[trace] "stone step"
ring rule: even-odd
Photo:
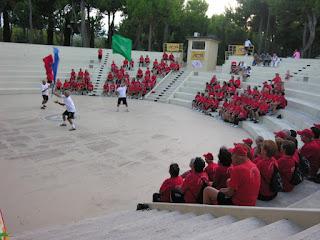
[[[320,119],[320,105],[315,104],[298,99],[300,98],[287,97],[288,105],[288,107],[297,109],[298,111],[311,115],[312,118],[316,119]]]
[[[186,107],[191,108],[191,101],[186,100],[177,98],[171,98],[170,100],[169,98],[169,103],[177,105]]]
[[[286,107],[286,109],[282,110],[279,111],[279,114],[281,114],[283,118],[284,119],[294,125],[297,129],[301,129],[310,128],[315,123],[320,120],[318,118],[318,120],[307,114],[299,111],[293,107]]]
[[[297,98],[303,101],[312,103],[320,105],[320,91],[318,93],[314,93],[303,91],[298,90],[294,89],[286,89],[285,92],[287,97],[290,97]],[[320,90],[320,88],[319,86],[318,90]]]
[[[293,235],[301,231],[303,229],[298,226],[292,222],[287,220],[283,219],[265,226],[249,232],[248,233],[247,235],[241,238],[238,239],[241,240],[257,240],[255,239],[263,240],[267,240],[271,239],[276,240],[282,240],[282,239]]]
[[[319,190],[302,199],[301,200],[294,203],[288,206],[290,208],[315,208],[319,207],[320,197],[320,190]]]
[[[240,221],[235,222],[231,224],[220,227],[215,229],[211,229],[208,231],[200,234],[192,239],[197,240],[205,240],[212,239],[216,240],[233,239],[239,239],[241,236],[244,237],[251,231],[262,227],[266,225],[264,222],[254,217],[250,218],[247,218]]]
[[[194,99],[195,95],[187,93],[181,92],[175,92],[173,97],[176,98],[183,99],[188,101],[192,101]]]
[[[286,240],[319,240],[320,232],[320,223],[316,225],[315,225],[300,232],[285,239]]]
[[[240,123],[240,126],[251,135],[254,139],[258,136],[262,136],[265,140],[271,139],[269,140],[274,140],[274,134],[267,129],[264,125],[258,123],[256,124],[252,122],[248,121],[244,121]]]

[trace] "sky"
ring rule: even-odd
[[[209,5],[207,13],[207,16],[210,17],[214,14],[220,14],[224,13],[225,8],[230,6],[233,8],[235,8],[237,4],[237,1],[235,0],[206,0],[206,1]],[[119,25],[120,21],[121,23],[122,18],[120,13],[117,13],[115,19],[115,25]],[[107,29],[107,18],[105,18],[104,20],[105,26],[106,31]]]

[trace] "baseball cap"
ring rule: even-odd
[[[287,135],[286,133],[282,131],[277,131],[279,132],[274,132],[275,136],[276,137],[284,139],[288,136]]]
[[[247,151],[246,147],[245,147],[240,144],[235,144],[235,147],[233,149],[229,149],[232,151],[229,151],[233,154],[235,154],[241,156],[247,156]]]
[[[297,132],[300,136],[304,136],[310,138],[314,137],[314,132],[313,134],[312,130],[308,129],[305,129],[301,131],[297,131]]]
[[[205,158],[206,159],[211,160],[215,159],[213,158],[213,154],[209,152],[203,155]]]
[[[248,138],[247,139],[243,139],[242,141],[247,144],[251,144],[249,145],[253,144],[253,143],[252,139]]]

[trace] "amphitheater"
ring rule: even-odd
[[[2,172],[0,176],[1,208],[11,239],[21,240],[78,239],[239,239],[306,239],[311,240],[320,239],[320,186],[306,180],[289,193],[280,193],[276,199],[267,203],[257,201],[257,207],[211,206],[190,204],[151,203],[151,194],[157,191],[163,179],[168,176],[169,163],[177,162],[182,170],[188,170],[189,159],[209,151],[216,153],[221,145],[231,146],[243,138],[261,136],[267,139],[274,139],[273,132],[282,129],[305,129],[320,121],[320,85],[319,78],[320,60],[312,59],[298,60],[283,58],[278,68],[252,67],[252,77],[241,85],[259,85],[264,81],[273,78],[275,72],[279,72],[282,77],[288,69],[294,77],[284,84],[289,107],[281,111],[282,119],[267,115],[258,125],[245,120],[238,129],[216,118],[204,115],[191,109],[191,103],[196,92],[204,89],[205,83],[215,74],[219,81],[229,80],[230,61],[244,61],[250,66],[252,58],[231,56],[216,72],[200,72],[196,75],[192,70],[183,68],[177,73],[172,72],[158,81],[153,93],[149,93],[144,100],[129,99],[130,112],[115,112],[116,98],[101,96],[104,80],[112,62],[121,63],[123,59],[120,55],[113,55],[110,49],[105,49],[102,64],[97,63],[97,49],[60,47],[60,62],[58,77],[64,79],[68,77],[71,69],[89,69],[95,87],[90,96],[73,95],[77,110],[77,131],[71,132],[59,127],[60,115],[63,109],[50,101],[46,110],[40,110],[40,82],[44,77],[43,57],[52,53],[52,46],[5,43],[0,43],[1,58],[0,63],[0,158]],[[152,60],[161,57],[163,53],[132,51],[133,60],[147,53]],[[145,203],[149,210],[136,211],[137,203]]]

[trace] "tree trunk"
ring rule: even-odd
[[[32,11],[32,1],[30,0],[28,0],[29,6],[29,43],[32,43],[33,41],[33,29],[32,14],[33,14]]]
[[[148,43],[148,51],[151,51],[152,49],[152,32],[153,28],[152,23],[149,24],[149,28]]]
[[[64,33],[64,41],[63,45],[66,46],[70,46],[71,40],[71,33],[70,18],[68,17],[65,18],[66,22],[65,20]]]
[[[3,15],[3,20],[4,24],[3,29],[3,38],[4,42],[11,42],[11,36],[9,15],[9,9],[7,3],[5,7],[4,6]]]
[[[139,24],[138,27],[136,34],[136,37],[133,45],[133,49],[139,49],[139,48],[141,44],[141,40],[142,28],[141,24]]]
[[[109,22],[110,24],[109,23],[108,32],[108,48],[111,48],[112,42],[112,37],[114,33],[114,24],[115,16],[115,12],[110,12],[108,12],[108,24]],[[111,13],[112,13],[112,17],[111,24],[110,21]]]
[[[81,0],[80,6],[81,8],[81,29],[82,45],[84,47],[89,47],[89,44],[87,36],[87,32],[85,18],[85,4],[84,0]]]
[[[304,55],[311,47],[314,41],[315,37],[316,28],[317,24],[317,18],[314,12],[312,12],[307,14],[308,22],[308,28],[309,34],[308,39],[305,45],[302,50],[302,54],[304,57]]]
[[[257,51],[259,55],[261,53],[262,45],[263,36],[262,34],[263,22],[263,18],[261,15],[260,20],[258,33],[259,35],[258,49]]]
[[[270,8],[268,8],[268,12],[267,23],[266,31],[264,41],[264,51],[270,52],[269,51],[269,41],[268,37],[269,38],[270,22],[271,13],[270,12]]]
[[[47,38],[47,44],[49,45],[53,45],[53,40],[54,30],[54,26],[53,13],[50,13],[48,20]]]
[[[88,21],[86,22],[88,22],[87,27],[87,34],[89,42],[89,44],[90,48],[94,48],[94,27],[92,21],[91,23],[90,12],[90,7],[88,4],[87,9],[87,17]]]
[[[166,22],[165,21],[164,32],[163,39],[163,43],[166,43],[168,40],[169,26],[170,25]]]

